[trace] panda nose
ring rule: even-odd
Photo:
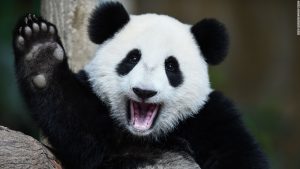
[[[133,88],[134,93],[140,98],[144,100],[149,98],[152,97],[157,94],[157,92],[152,90],[145,90],[138,88]]]

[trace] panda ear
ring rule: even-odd
[[[194,36],[207,63],[211,65],[216,65],[222,62],[227,54],[229,41],[228,39],[228,35],[226,29],[223,24],[218,21],[214,19],[204,19],[202,20],[191,27],[191,31]]]
[[[130,19],[129,15],[121,3],[114,1],[115,2],[111,1],[110,2],[106,2],[102,3],[97,7],[93,11],[89,20],[88,32],[91,41],[97,44],[101,44],[102,43],[108,39],[113,37],[115,33],[125,26],[129,21]]]

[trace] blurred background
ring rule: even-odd
[[[300,37],[296,33],[297,0],[270,0],[260,1],[256,0],[248,1],[230,0],[226,1],[218,0],[128,0],[123,2],[133,14],[150,13],[156,13],[170,15],[186,23],[193,24],[203,18],[216,18],[225,24],[229,31],[231,42],[228,58],[221,65],[210,68],[211,81],[214,88],[222,91],[235,102],[242,113],[247,126],[257,139],[268,156],[273,169],[300,169],[300,57]],[[34,124],[19,93],[14,75],[12,46],[11,45],[11,32],[18,18],[27,12],[40,13],[40,0],[11,0],[0,2],[0,92],[0,125],[6,126],[12,129],[21,131],[37,138],[37,128]]]

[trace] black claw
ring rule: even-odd
[[[22,27],[19,27],[18,33],[21,34],[22,32]]]
[[[37,21],[39,19],[34,15],[34,13],[32,17],[34,21]]]
[[[31,20],[32,20],[30,12],[28,15],[28,19]]]

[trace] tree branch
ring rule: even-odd
[[[31,137],[20,132],[14,131],[0,125],[0,169],[12,169],[10,168],[18,169],[31,168],[48,169],[63,169],[59,164],[59,162],[51,152],[42,144],[38,141]]]

